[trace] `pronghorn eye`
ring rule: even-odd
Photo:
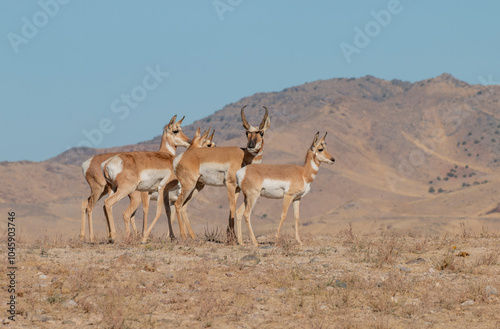
[[[263,133],[265,132],[261,131],[259,133],[261,137],[265,134]]]
[[[321,152],[324,150],[323,148],[319,148],[318,151]]]
[[[174,130],[173,133],[175,134],[179,133],[179,130]]]

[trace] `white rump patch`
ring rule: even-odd
[[[265,197],[267,198],[280,199],[284,197],[284,196],[288,191],[290,187],[290,182],[288,181],[276,180],[267,178],[263,180],[262,187],[260,195]]]
[[[207,185],[214,186],[225,186],[227,172],[230,167],[230,163],[218,163],[213,162],[209,163],[202,163],[200,167],[200,177],[199,181]]]
[[[84,162],[82,164],[82,168],[84,179],[86,176],[86,174],[93,158],[92,156],[91,158],[90,158]]]
[[[123,168],[123,160],[118,156],[120,155],[116,155],[101,163],[101,168],[103,171],[105,166],[106,168],[106,172],[108,175],[110,181],[107,182],[114,182],[118,174],[122,172]],[[108,178],[105,179],[108,180]]]

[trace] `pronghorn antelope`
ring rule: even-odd
[[[85,241],[85,218],[87,213],[89,230],[89,239],[92,244],[95,240],[93,230],[92,215],[95,204],[104,196],[108,194],[110,190],[103,175],[100,167],[101,163],[118,154],[119,153],[105,153],[96,155],[83,162],[82,167],[83,175],[90,187],[91,191],[90,196],[82,202],[81,209],[81,223],[80,240]],[[131,196],[131,203],[132,201],[132,194]],[[138,197],[138,194],[134,196]]]
[[[209,138],[209,135],[211,127],[201,135],[199,127],[196,132],[188,149],[206,147],[215,147],[215,143],[213,141],[215,130],[214,130]],[[149,208],[149,204],[151,200],[158,201],[158,192],[156,191],[152,193],[146,192],[140,192],[143,206],[143,230],[142,234],[149,236],[149,232],[151,232],[154,222],[148,231],[147,226],[147,219]],[[171,239],[175,239],[172,228],[173,218],[171,215],[174,211],[174,203],[178,198],[180,194],[180,184],[176,184],[178,185],[168,191],[168,197],[170,204],[166,209],[169,231],[169,235]],[[130,220],[133,228],[135,227],[135,219],[131,215],[135,212],[139,205],[139,202],[133,203],[131,202],[128,209],[124,213],[124,220],[126,221]],[[186,216],[188,215],[184,214],[182,215]]]
[[[184,116],[180,121],[176,122],[176,114],[167,125],[164,130],[165,142],[165,149],[157,152],[130,152],[117,154],[101,164],[101,168],[107,182],[115,193],[105,200],[105,209],[107,216],[109,227],[109,236],[110,242],[114,241],[116,233],[112,212],[112,208],[115,203],[136,190],[142,192],[153,192],[157,191],[159,194],[159,200],[163,200],[168,207],[168,193],[164,195],[164,189],[169,190],[177,185],[177,181],[173,172],[173,167],[172,163],[175,156],[176,148],[179,146],[189,147],[191,141],[183,132],[181,126]],[[157,202],[157,211],[154,219],[153,224],[157,221],[161,214],[162,206],[162,202]],[[129,222],[124,218],[127,237],[130,233]]]
[[[202,189],[204,185],[217,186],[226,186],[230,209],[228,232],[228,238],[234,237],[234,221],[236,202],[239,192],[236,183],[236,172],[244,166],[253,163],[259,163],[262,159],[264,143],[264,134],[270,125],[270,119],[268,115],[268,110],[264,106],[265,112],[263,120],[258,127],[251,126],[247,121],[244,112],[245,105],[241,109],[241,115],[243,126],[246,130],[247,140],[247,145],[244,149],[237,147],[219,147],[211,149],[204,148],[187,151],[179,156],[176,160],[174,165],[177,177],[181,186],[181,194],[175,204],[178,222],[179,222],[180,234],[183,239],[187,238],[183,223],[185,223],[191,237],[196,238],[187,218],[181,217],[181,212],[186,213],[187,202],[193,199],[195,189],[196,193]]]
[[[93,231],[92,214],[96,203],[103,197],[108,194],[111,190],[104,176],[101,168],[101,164],[119,153],[106,153],[96,155],[83,162],[82,167],[83,175],[90,187],[91,193],[89,197],[81,203],[81,225],[80,238],[83,242],[85,239],[85,217],[88,216],[89,236],[90,242],[94,243],[95,239]],[[129,195],[131,205],[137,205],[131,212],[128,208],[129,213],[123,214],[125,216],[134,218],[135,210],[141,202],[140,192],[134,192]],[[168,137],[167,124],[164,128],[160,145],[159,152],[169,152],[170,145],[167,144]],[[109,221],[105,208],[104,210],[107,222],[108,234],[109,236]],[[133,229],[136,233],[135,221],[133,219],[132,224]]]
[[[299,215],[299,207],[301,198],[307,194],[310,190],[310,186],[318,172],[320,163],[324,162],[329,164],[333,164],[335,160],[328,152],[326,148],[325,136],[319,141],[319,131],[315,136],[312,144],[307,153],[304,165],[301,166],[292,164],[282,165],[252,164],[241,169],[236,173],[237,183],[244,195],[244,200],[245,208],[243,213],[252,243],[257,247],[258,243],[253,232],[250,221],[250,216],[253,208],[259,196],[263,196],[267,198],[284,199],[282,210],[281,217],[276,236],[277,242],[279,237],[281,227],[287,214],[289,206],[293,202],[295,225],[295,234],[297,242],[302,245],[299,235],[298,227]],[[241,212],[239,208],[237,216],[237,236],[239,244],[243,244],[241,225]]]

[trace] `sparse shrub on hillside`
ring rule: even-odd
[[[430,187],[428,191],[430,193],[434,193],[435,191],[434,187]]]

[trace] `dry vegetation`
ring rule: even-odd
[[[304,236],[304,246],[297,245],[292,236],[283,235],[277,247],[265,236],[259,237],[260,247],[227,245],[219,242],[223,232],[206,231],[206,240],[168,242],[157,237],[149,245],[140,245],[137,240],[124,241],[122,236],[116,245],[100,244],[90,245],[60,236],[20,242],[18,250],[18,312],[16,324],[10,322],[9,327],[52,328],[344,328],[500,328],[500,301],[495,289],[500,289],[500,237],[498,233],[484,232],[477,234],[469,233],[463,224],[461,232],[453,236],[434,236],[423,232],[399,233],[385,227],[366,234],[360,234],[350,225],[335,235]],[[3,286],[2,301],[8,295]]]

